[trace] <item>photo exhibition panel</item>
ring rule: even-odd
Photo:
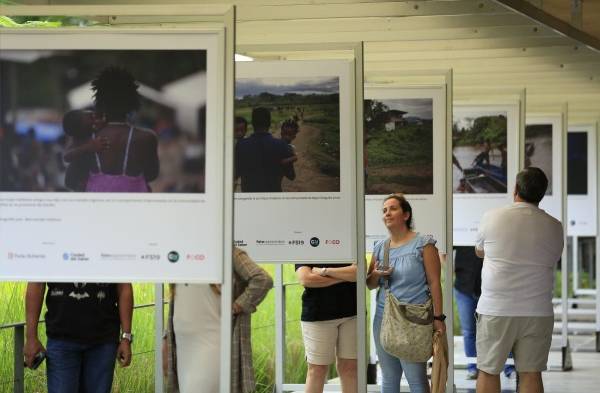
[[[365,181],[366,186],[365,197],[366,249],[371,252],[375,243],[387,237],[388,233],[382,219],[382,203],[387,196],[394,193],[403,193],[411,204],[415,216],[414,229],[421,234],[431,234],[438,242],[438,248],[444,252],[446,234],[445,219],[446,194],[445,190],[446,178],[445,148],[446,142],[446,104],[445,87],[412,88],[369,87],[365,91],[364,110],[365,122],[364,145]]]
[[[46,31],[27,34],[3,31],[0,58],[2,91],[12,99],[0,100],[0,127],[4,130],[0,171],[0,263],[1,280],[79,281],[159,281],[222,282],[224,174],[224,44],[222,32],[153,32],[134,30],[71,33]]]
[[[562,167],[562,114],[552,116],[527,116],[527,122],[525,130],[524,164],[525,168],[530,167],[538,167],[544,172],[548,179],[548,188],[545,196],[541,202],[540,207],[560,221],[562,221],[562,186],[561,176],[563,172]]]
[[[567,231],[569,236],[597,236],[597,208],[596,201],[597,195],[596,175],[598,168],[596,152],[597,131],[595,125],[570,125],[567,142],[567,180],[568,222]]]
[[[488,210],[511,203],[518,166],[519,103],[502,105],[454,106],[454,112],[452,133],[453,197],[453,222],[454,246],[470,246],[475,244],[479,223],[482,216]]]
[[[301,261],[332,261],[355,260],[355,225],[356,221],[355,172],[355,86],[354,67],[352,61],[300,61],[246,62],[237,65],[236,76],[234,149],[235,163],[235,208],[235,244],[249,252],[256,260],[272,262]]]

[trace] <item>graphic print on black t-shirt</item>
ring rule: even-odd
[[[49,338],[70,340],[88,344],[111,342],[118,342],[120,329],[120,323],[117,302],[117,284],[71,283],[47,283],[46,301],[47,311],[45,317],[47,334]]]
[[[301,320],[306,322],[323,321],[355,316],[357,304],[356,297],[356,283],[352,282],[342,282],[328,287],[318,288],[305,288],[302,297],[302,309]],[[323,268],[324,267],[330,268],[352,266],[349,264],[321,264],[309,265],[299,264],[294,266],[296,271],[301,267],[306,266],[310,268],[315,267]]]

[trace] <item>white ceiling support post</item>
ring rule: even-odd
[[[448,357],[449,361],[446,391],[456,393],[456,388],[454,370],[454,330],[453,326],[454,316],[454,309],[453,305],[454,295],[453,287],[454,265],[453,238],[453,162],[453,142],[452,138],[453,120],[453,70],[451,69],[446,72],[446,155],[445,159],[446,163],[446,214],[445,218],[446,228],[446,255],[444,299],[444,309],[448,315],[446,327],[447,331],[448,347]]]
[[[162,351],[158,348],[162,349],[163,341],[164,321],[164,283],[155,283],[155,319],[154,323],[155,329],[154,335],[155,339],[154,363],[154,369],[155,393],[162,393],[164,390],[164,382],[162,364]]]
[[[596,267],[595,282],[596,289],[595,293],[596,307],[596,316],[595,320],[596,328],[596,333],[595,348],[596,352],[600,352],[600,234],[597,232],[596,239],[596,250],[595,254],[596,258],[595,263]],[[600,228],[600,170],[596,170],[596,175],[597,179],[596,183],[597,191],[596,196],[597,208],[596,210],[597,228]],[[600,160],[600,137],[596,137],[597,156]],[[600,121],[596,121],[596,135],[598,135],[600,128]]]
[[[234,235],[233,231],[234,217],[233,185],[234,181],[234,173],[233,150],[234,145],[233,134],[235,83],[235,65],[236,21],[236,9],[233,5],[223,16],[222,22],[225,30],[225,41],[224,56],[221,60],[225,75],[225,83],[223,96],[225,112],[224,132],[225,136],[223,149],[225,153],[225,169],[223,178],[225,193],[222,216],[224,224],[223,229],[223,277],[221,303],[221,332],[220,385],[220,393],[231,393],[232,345],[232,320],[230,313],[232,309],[233,299],[233,245]]]
[[[365,186],[364,152],[364,116],[364,46],[361,41],[354,47],[355,67],[355,100],[355,121],[356,167],[356,254],[358,258],[357,263],[356,287],[357,295],[357,392],[367,393],[367,366],[368,362],[367,343],[368,339],[367,334],[368,330],[366,324],[366,274],[367,268],[366,263],[365,240]]]
[[[564,372],[573,369],[569,345],[568,334],[568,311],[569,307],[568,294],[568,283],[569,279],[568,274],[569,270],[568,265],[567,235],[568,221],[567,185],[568,163],[567,154],[568,130],[570,119],[568,102],[563,105],[563,112],[566,117],[563,122],[562,145],[562,153],[561,157],[562,161],[563,175],[561,176],[562,206],[563,239],[564,245],[560,261],[561,271],[561,310],[562,314],[561,319],[561,367]]]

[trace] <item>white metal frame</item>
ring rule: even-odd
[[[172,16],[176,19],[182,15],[194,15],[197,19],[185,27],[223,30],[224,37],[224,58],[218,61],[224,76],[223,96],[224,120],[225,136],[223,145],[225,166],[222,180],[224,193],[222,219],[223,217],[223,273],[221,306],[225,311],[232,308],[232,255],[233,233],[232,229],[233,217],[233,117],[235,26],[235,7],[227,4],[215,5],[190,5],[177,7],[178,15]],[[76,5],[62,6],[53,5],[49,6],[0,6],[0,14],[10,16],[42,15],[46,16],[59,15],[102,17],[114,24],[120,24],[119,28],[133,20],[139,21],[135,27],[156,29],[161,20],[167,17],[164,5]],[[221,347],[220,388],[221,393],[229,393],[231,384],[231,338],[232,327],[230,318],[221,318]],[[155,284],[155,343],[162,343],[164,324],[164,295],[163,284]],[[163,380],[161,351],[157,350],[155,354],[155,393],[163,392]],[[65,28],[64,30],[96,31],[98,28],[83,29],[79,28]],[[147,21],[152,15],[158,19],[153,22]]]
[[[446,195],[445,204],[445,214],[442,218],[442,225],[445,229],[445,237],[446,263],[442,266],[445,284],[443,288],[444,312],[447,316],[447,325],[448,359],[454,359],[453,322],[454,318],[453,303],[453,285],[454,259],[452,251],[452,234],[453,230],[452,219],[452,207],[453,203],[452,188],[452,150],[453,98],[453,73],[451,69],[444,70],[423,70],[417,73],[405,72],[388,73],[379,77],[369,77],[367,88],[424,88],[422,89],[443,88],[446,103],[445,116],[445,126],[446,132],[445,137],[444,160],[446,169],[443,189]],[[454,381],[454,361],[449,361],[446,392],[456,392]],[[373,322],[375,298],[371,295],[371,309],[370,322]],[[369,338],[371,345],[370,356],[375,355],[373,337]],[[376,385],[368,385],[368,391],[379,391],[380,387]]]
[[[341,51],[346,53],[343,58],[353,60],[354,70],[352,77],[354,85],[354,93],[352,100],[355,115],[352,122],[356,132],[353,142],[355,146],[355,160],[356,166],[353,170],[354,176],[355,196],[353,200],[356,213],[356,220],[357,290],[357,316],[365,315],[366,307],[364,294],[366,276],[364,237],[364,202],[364,195],[363,160],[357,158],[362,156],[363,126],[363,44],[359,43],[339,43],[276,45],[250,45],[238,46],[238,53],[247,54],[259,60],[261,53],[265,53],[266,58],[271,59],[275,56],[280,59],[298,53],[308,52],[312,53],[311,60],[319,59],[323,60],[331,58],[329,54],[333,51]],[[287,391],[304,389],[304,384],[285,384],[285,318],[286,314],[285,293],[285,286],[283,280],[283,265],[279,262],[275,267],[275,342],[275,391],[279,393]],[[364,318],[357,318],[357,366],[358,370],[366,370],[366,322]],[[366,373],[359,372],[357,378],[358,392],[366,392]],[[339,385],[327,384],[324,389],[328,391],[341,389]],[[335,263],[346,263],[355,261],[335,261]],[[300,60],[305,57],[299,56],[293,60]]]

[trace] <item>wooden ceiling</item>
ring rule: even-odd
[[[582,24],[581,29],[585,32],[599,39],[600,39],[600,0],[580,0],[582,9]],[[538,0],[538,4],[534,1],[533,3],[546,12],[568,23],[572,22],[571,9],[573,2],[572,0]]]
[[[367,83],[425,83],[432,80],[431,73],[452,68],[454,76],[454,90],[456,99],[500,95],[526,89],[528,112],[559,112],[568,102],[570,123],[599,121],[600,117],[600,0],[585,0],[582,29],[577,30],[563,22],[570,20],[570,0],[542,0],[540,10],[530,5],[541,0],[436,0],[407,1],[359,0],[177,0],[186,4],[235,4],[237,8],[237,44],[240,52],[257,58],[280,59],[322,58],[323,53],[290,50],[290,44],[364,41],[365,79]],[[175,18],[158,17],[153,20],[164,22],[193,22],[195,17],[182,17],[178,7],[167,0],[28,0],[20,4],[165,4],[165,14],[179,15]],[[122,18],[109,21],[113,23],[142,23],[143,18]],[[278,43],[277,51],[262,50],[252,46]],[[347,56],[343,51],[330,51],[325,56],[336,58]],[[565,33],[580,39],[569,38]]]

